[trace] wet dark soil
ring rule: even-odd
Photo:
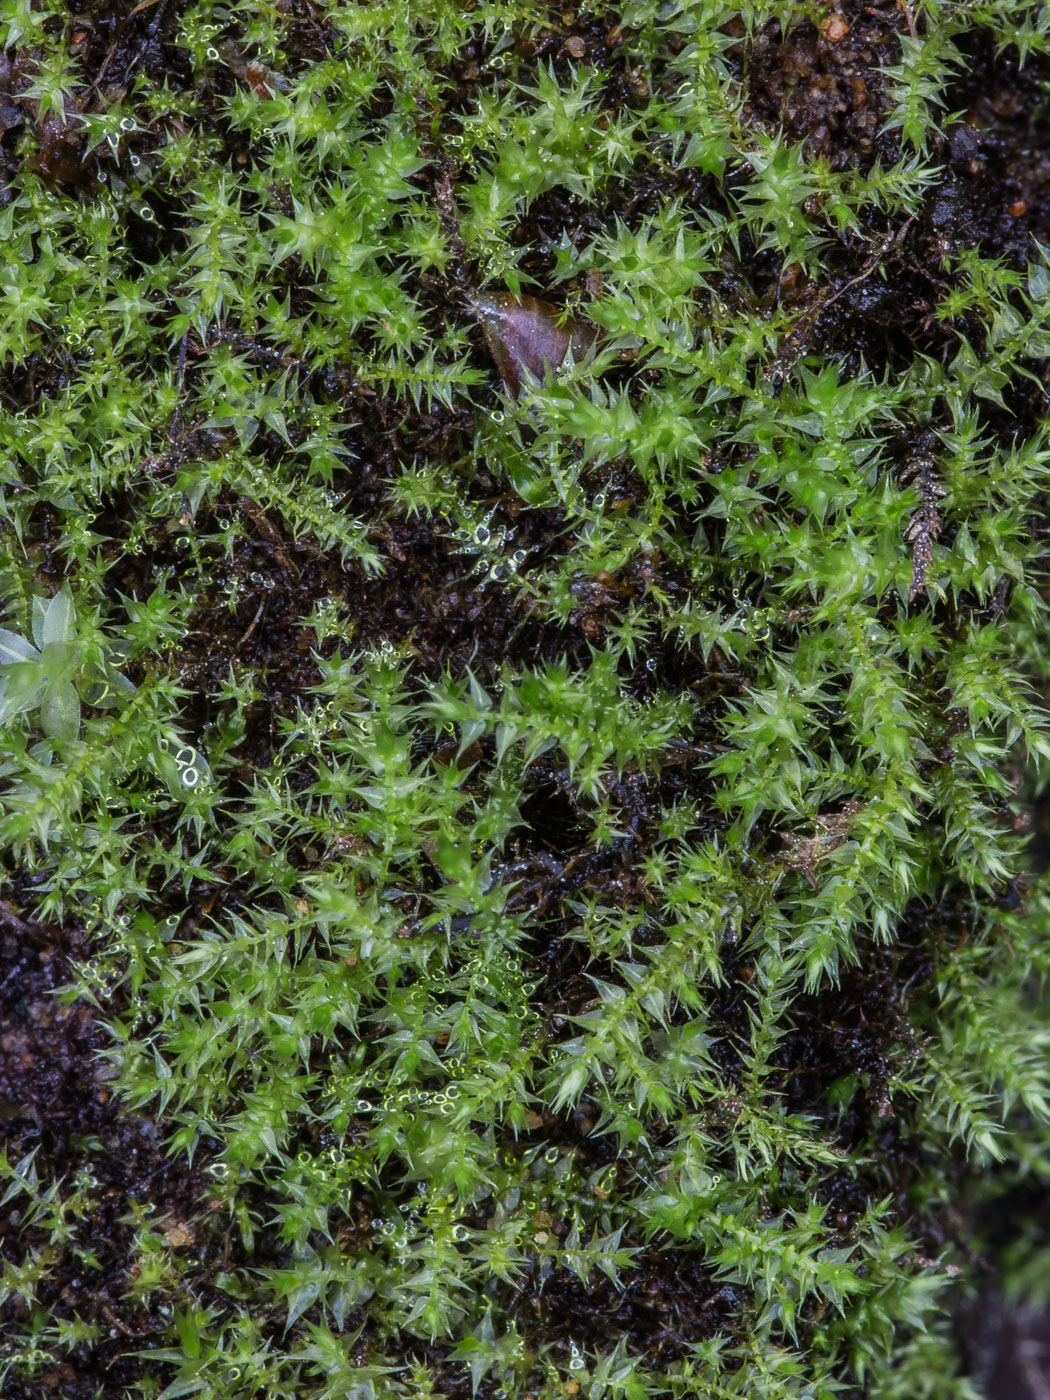
[[[110,1092],[110,1065],[99,1053],[113,1042],[101,1023],[127,1009],[122,998],[100,988],[97,1008],[81,1000],[66,1004],[56,993],[71,983],[72,966],[91,957],[81,929],[25,921],[6,900],[0,902],[0,1147],[10,1168],[37,1185],[37,1196],[51,1203],[39,1209],[30,1194],[18,1191],[0,1213],[0,1256],[8,1266],[47,1264],[34,1295],[54,1326],[76,1321],[87,1329],[82,1341],[65,1349],[63,1361],[44,1367],[34,1382],[5,1380],[4,1400],[88,1400],[125,1395],[144,1374],[159,1375],[148,1354],[161,1345],[187,1281],[203,1305],[224,1311],[230,1302],[216,1285],[217,1276],[240,1267],[277,1267],[286,1256],[276,1239],[262,1231],[249,1251],[209,1176],[209,1140],[200,1143],[192,1161],[167,1149],[167,1127],[148,1116],[131,1112]],[[17,1294],[0,1307],[0,1362],[32,1321],[32,1311]],[[177,1257],[169,1288],[155,1282],[139,1297],[135,1282],[150,1265],[159,1242]],[[253,1189],[243,1201],[260,1219],[272,1215],[272,1205]]]
[[[32,1198],[21,1193],[0,1215],[0,1254],[15,1267],[39,1253],[50,1265],[36,1297],[56,1321],[79,1319],[97,1329],[95,1341],[73,1348],[61,1365],[40,1375],[37,1393],[87,1400],[98,1392],[116,1395],[140,1376],[144,1365],[133,1353],[149,1349],[170,1321],[162,1292],[154,1293],[144,1308],[127,1296],[129,1280],[137,1272],[134,1212],[160,1232],[200,1249],[203,1156],[192,1165],[166,1154],[163,1130],[149,1118],[128,1113],[109,1092],[105,1062],[96,1053],[110,1043],[91,1007],[83,1002],[65,1005],[53,994],[70,981],[70,960],[87,954],[77,929],[53,929],[21,919],[6,904],[0,905],[0,1139],[10,1167],[35,1174],[42,1190],[59,1181],[58,1199],[69,1202],[79,1195],[82,1206],[68,1217],[68,1237],[56,1244],[45,1224],[49,1213],[26,1229]],[[31,1311],[17,1296],[0,1307],[0,1332],[10,1336],[25,1330]]]
[[[772,134],[782,129],[792,141],[804,143],[810,154],[823,156],[835,170],[871,165],[876,155],[897,157],[894,135],[879,136],[888,111],[882,69],[888,48],[894,45],[901,23],[901,12],[892,2],[873,5],[850,3],[829,10],[819,27],[809,22],[797,26],[785,34],[778,25],[760,32],[743,65],[750,97],[748,112]]]
[[[189,561],[173,525],[135,554],[121,552],[137,499],[109,500],[92,526],[112,543],[111,595],[148,593],[151,578],[209,582],[171,664],[193,695],[213,696],[234,664],[252,669],[259,692],[242,749],[246,762],[267,763],[279,716],[290,714],[319,678],[316,635],[303,621],[322,598],[342,604],[351,638],[407,644],[419,679],[471,665],[481,677],[560,656],[579,663],[628,604],[667,573],[657,558],[616,582],[581,584],[577,606],[563,626],[530,612],[515,586],[479,580],[457,543],[426,518],[409,519],[391,505],[386,484],[404,462],[453,461],[468,451],[475,425],[469,408],[404,409],[356,385],[349,371],[316,387],[342,404],[356,466],[333,483],[347,510],[365,522],[385,565],[381,577],[291,534],[285,521],[246,496],[216,502],[193,523],[203,539],[236,517],[244,529],[230,557],[218,544]],[[88,951],[78,931],[35,922],[29,892],[0,905],[0,1136],[12,1165],[30,1157],[40,1181],[79,1186],[90,1205],[50,1264],[39,1300],[57,1318],[92,1322],[99,1333],[39,1379],[39,1396],[118,1396],[141,1375],[152,1341],[167,1324],[161,1292],[142,1310],[127,1289],[135,1270],[136,1211],[191,1254],[201,1297],[233,1251],[226,1219],[209,1212],[205,1151],[190,1164],[165,1152],[166,1125],[123,1109],[107,1088],[101,1022],[116,1006],[63,1005],[53,994]],[[1035,57],[1021,73],[1010,58],[974,41],[948,105],[962,115],[929,158],[944,168],[943,182],[916,220],[871,231],[866,241],[845,239],[834,254],[829,280],[818,288],[754,255],[747,296],[798,313],[784,363],[815,350],[851,369],[897,370],[919,353],[940,359],[955,342],[931,314],[946,289],[945,256],[972,245],[1021,267],[1036,239],[1050,243],[1049,64]],[[914,911],[913,933],[892,950],[869,947],[838,988],[796,1003],[795,1030],[778,1049],[778,1087],[794,1109],[832,1119],[826,1087],[847,1076],[857,1083],[834,1126],[847,1146],[877,1125],[882,1148],[872,1182],[830,1175],[823,1190],[844,1238],[873,1195],[892,1195],[898,1220],[915,1213],[908,1193],[916,1171],[887,1089],[887,1068],[916,1045],[906,1012],[929,975],[928,948],[953,936],[952,909]],[[537,763],[507,875],[543,918],[545,945],[534,953],[537,1007],[551,1023],[579,1012],[593,995],[579,944],[568,938],[568,900],[598,893],[629,909],[646,903],[639,863],[652,847],[662,814],[678,800],[704,797],[704,784],[686,753],[654,775],[627,771],[610,796],[626,835],[598,852],[588,846],[589,818],[554,762]],[[769,133],[781,128],[839,170],[899,159],[897,137],[879,133],[888,108],[881,67],[896,60],[903,7],[850,1],[815,26],[770,27],[725,55],[748,92],[747,119]],[[690,1253],[643,1251],[620,1293],[600,1274],[587,1285],[564,1274],[523,1285],[514,1304],[532,1341],[596,1346],[621,1335],[653,1365],[681,1357],[687,1343],[725,1333],[740,1300]],[[166,0],[155,5],[101,4],[76,19],[70,42],[91,85],[77,110],[116,100],[143,73],[185,90],[191,75],[174,40],[179,6]],[[697,172],[648,173],[613,187],[596,206],[559,193],[535,201],[514,232],[526,272],[544,286],[564,235],[579,243],[621,219],[632,225],[672,198],[703,210],[721,198],[711,179]],[[647,80],[626,61],[622,27],[578,11],[518,48],[517,65],[597,65],[612,107],[639,102]],[[43,122],[37,168],[48,182],[74,195],[87,194],[108,174],[105,148],[89,156],[73,110]],[[624,681],[636,690],[690,688],[712,709],[747,680],[712,661],[702,672],[670,642],[657,642]],[[0,55],[0,206],[17,167],[17,137],[36,117],[32,55]],[[200,130],[222,135],[231,166],[253,158],[225,129],[222,103],[237,86],[271,80],[228,36],[232,49],[197,96]],[[295,0],[284,8],[289,72],[332,51],[334,36],[321,7]],[[748,1039],[748,965],[729,949],[718,1053],[731,1080],[735,1049]],[[537,559],[561,549],[565,522],[553,511],[520,512],[492,493],[516,544]],[[75,370],[39,360],[3,383],[5,406],[30,412]],[[441,135],[446,139],[485,78],[487,52],[481,36],[460,55]],[[599,1166],[612,1150],[583,1106],[575,1117],[543,1123],[543,1134]],[[180,239],[180,210],[160,204],[131,238],[139,260],[152,263]],[[23,1228],[24,1196],[0,1216],[0,1240],[16,1264],[49,1239],[42,1225]],[[160,473],[222,449],[186,429]],[[1008,1316],[990,1352],[1019,1336],[1041,1346],[1046,1324]],[[460,290],[419,284],[420,302],[442,317]],[[42,570],[56,541],[44,507],[36,520]],[[434,169],[455,181],[456,165],[439,139]],[[1040,407],[1034,395],[1013,405],[1019,424],[1029,423]],[[448,1368],[444,1394],[470,1394],[459,1369]],[[213,716],[206,697],[187,718],[202,729]],[[8,1303],[0,1326],[23,1327],[26,1313]],[[930,1253],[960,1228],[946,1219]],[[149,133],[133,138],[137,155],[148,155]],[[255,1268],[274,1246],[256,1242]],[[996,1381],[989,1394],[1023,1394]]]

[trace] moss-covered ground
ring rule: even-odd
[[[632,0],[577,9],[509,0],[100,0],[81,13],[61,0],[0,0],[0,1393],[12,1399],[194,1396],[206,1400],[634,1400],[657,1395],[716,1400],[971,1400],[985,1383],[978,1322],[1011,1298],[1050,1291],[1050,906],[1045,839],[1050,333],[1050,7],[1034,0],[725,4],[718,0]]]

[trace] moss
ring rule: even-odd
[[[360,1397],[963,1397],[973,1392],[949,1317],[976,1295],[975,1247],[984,1241],[1005,1286],[1031,1291],[1047,1248],[1032,1218],[1050,1162],[1046,879],[1029,873],[1028,829],[1047,766],[1045,548],[1050,281],[1043,139],[1050,68],[1043,5],[731,6],[710,0],[549,11],[527,3],[111,5],[73,18],[58,3],[0,0],[0,492],[0,848],[5,876],[3,1123],[5,1385],[12,1394]]]

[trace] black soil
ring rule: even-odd
[[[154,1295],[148,1312],[127,1299],[128,1275],[136,1270],[129,1210],[138,1205],[161,1232],[182,1227],[195,1242],[199,1231],[189,1223],[201,1209],[203,1160],[199,1156],[192,1167],[166,1154],[163,1131],[153,1120],[123,1111],[107,1087],[106,1063],[96,1053],[108,1043],[92,1008],[83,1002],[65,1006],[53,993],[70,981],[70,958],[86,952],[75,929],[52,929],[22,920],[5,904],[0,906],[0,1135],[10,1166],[28,1163],[43,1187],[61,1179],[63,1200],[80,1186],[91,1203],[63,1245],[51,1245],[47,1228],[22,1224],[31,1200],[23,1194],[0,1214],[0,1238],[4,1260],[17,1265],[39,1249],[51,1263],[37,1300],[59,1320],[79,1319],[97,1325],[99,1339],[92,1345],[75,1348],[58,1370],[40,1376],[40,1393],[87,1400],[98,1392],[117,1395],[141,1374],[142,1364],[132,1353],[149,1348],[151,1338],[168,1326],[161,1295]],[[0,1330],[27,1322],[28,1310],[18,1295],[0,1309]]]

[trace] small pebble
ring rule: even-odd
[[[565,42],[565,48],[570,57],[579,60],[585,58],[587,50],[586,45],[586,41],[580,36],[572,36]]]
[[[822,34],[829,42],[836,43],[841,41],[849,31],[849,27],[840,15],[833,14],[826,17],[821,25]]]

